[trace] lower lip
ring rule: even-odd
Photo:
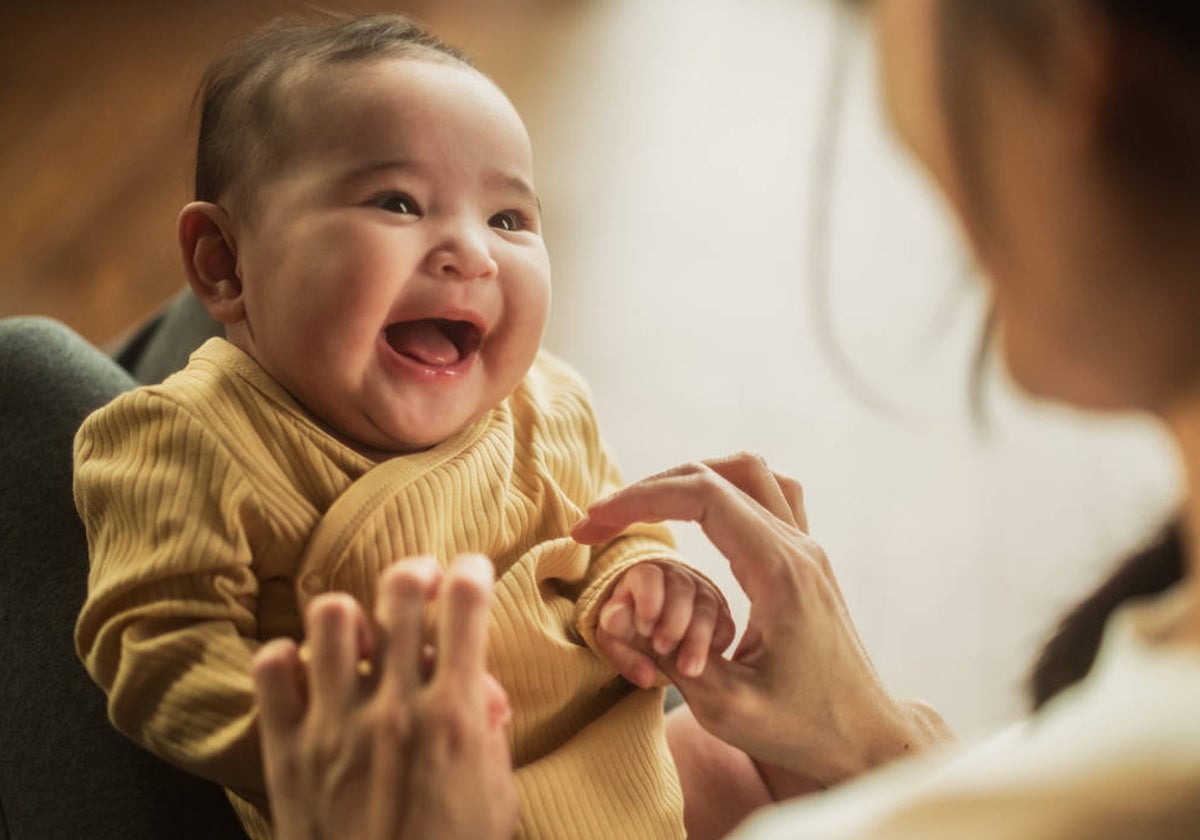
[[[427,381],[439,381],[456,380],[466,375],[474,366],[479,350],[471,352],[451,365],[442,366],[428,365],[396,351],[387,340],[386,335],[381,333],[379,339],[379,351],[391,366],[408,375]]]

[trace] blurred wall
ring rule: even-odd
[[[555,274],[555,308],[546,343],[585,372],[594,388],[604,427],[630,479],[688,460],[744,449],[757,449],[805,484],[813,533],[828,549],[866,641],[891,687],[932,700],[968,736],[988,731],[1020,713],[1023,670],[1053,617],[1119,557],[1158,528],[1180,492],[1171,450],[1157,431],[1136,417],[1088,418],[1021,399],[992,364],[984,370],[985,422],[971,419],[968,382],[985,300],[946,210],[880,125],[869,44],[857,30],[842,39],[840,19],[826,0],[485,0],[399,4],[472,53],[509,93],[530,124]],[[95,342],[110,340],[181,286],[173,233],[175,212],[188,196],[188,101],[203,64],[240,31],[296,3],[94,3],[60,1],[4,13],[0,54],[0,315],[35,312],[62,318]],[[721,560],[690,527],[678,531],[689,555],[736,592]],[[829,99],[837,67],[843,74],[842,96]]]
[[[0,196],[0,315],[35,313],[61,318],[94,342],[109,341],[152,312],[185,283],[174,235],[177,212],[190,197],[195,125],[189,105],[205,65],[249,30],[281,15],[332,12],[404,11],[415,16],[445,38],[467,49],[532,118],[540,114],[545,82],[559,61],[559,50],[591,3],[544,3],[521,0],[392,0],[270,0],[161,3],[153,0],[52,0],[33,4],[5,4],[0,14]]]

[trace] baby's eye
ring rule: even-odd
[[[419,208],[415,201],[408,195],[400,193],[390,193],[374,199],[375,205],[388,212],[404,215],[415,215],[419,214]]]
[[[506,231],[515,231],[527,229],[529,226],[527,220],[521,212],[514,210],[507,210],[496,214],[491,217],[488,222],[490,226]]]

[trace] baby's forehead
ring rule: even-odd
[[[238,176],[240,191],[252,209],[270,181],[316,167],[324,179],[367,163],[431,154],[436,157],[448,149],[464,149],[457,160],[471,168],[503,170],[532,185],[533,180],[532,149],[523,121],[503,92],[484,74],[451,58],[416,56],[388,56],[333,62],[298,62],[278,75],[265,118],[249,131],[250,165]]]
[[[404,99],[422,98],[424,92],[421,87],[410,83],[414,78],[433,78],[469,80],[474,87],[485,88],[507,102],[506,97],[488,77],[473,67],[437,53],[416,55],[374,56],[360,59],[337,61],[299,61],[280,74],[275,93],[279,107],[329,112],[345,105],[367,105]]]
[[[279,81],[277,125],[282,129],[278,138],[291,152],[329,150],[362,143],[383,146],[397,138],[455,143],[472,136],[483,154],[494,154],[515,148],[527,153],[530,141],[522,120],[504,93],[482,73],[457,61],[404,56],[375,58],[297,68]]]
[[[294,58],[276,72],[259,97],[259,105],[250,110],[243,128],[247,148],[251,154],[251,168],[243,176],[252,190],[256,185],[253,181],[276,175],[298,155],[311,150],[315,142],[340,127],[339,116],[352,106],[371,107],[371,96],[355,86],[355,77],[371,67],[386,62],[419,60],[397,56],[372,56],[360,59],[332,61],[309,57]],[[378,91],[376,99],[384,95]]]

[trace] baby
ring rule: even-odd
[[[513,759],[522,802],[521,835],[560,838],[681,837],[681,793],[663,733],[662,693],[643,669],[632,685],[596,654],[598,616],[628,609],[684,672],[700,672],[709,651],[729,643],[733,626],[717,588],[674,558],[668,533],[655,525],[632,529],[605,546],[585,548],[567,536],[584,508],[620,484],[597,430],[586,388],[569,368],[538,349],[548,313],[550,274],[525,127],[507,98],[464,57],[399,16],[374,16],[337,24],[272,26],[211,67],[203,85],[195,198],[180,215],[179,236],[190,286],[227,335],[201,346],[185,369],[162,384],[128,393],[87,419],[76,440],[76,502],[88,531],[91,555],[90,591],[75,632],[79,655],[106,693],[115,726],[160,756],[225,786],[251,836],[269,836],[250,663],[260,641],[283,635],[300,638],[302,609],[317,593],[341,589],[370,605],[382,570],[401,557],[479,552],[494,559],[498,576],[489,632],[489,667],[510,696]]]

